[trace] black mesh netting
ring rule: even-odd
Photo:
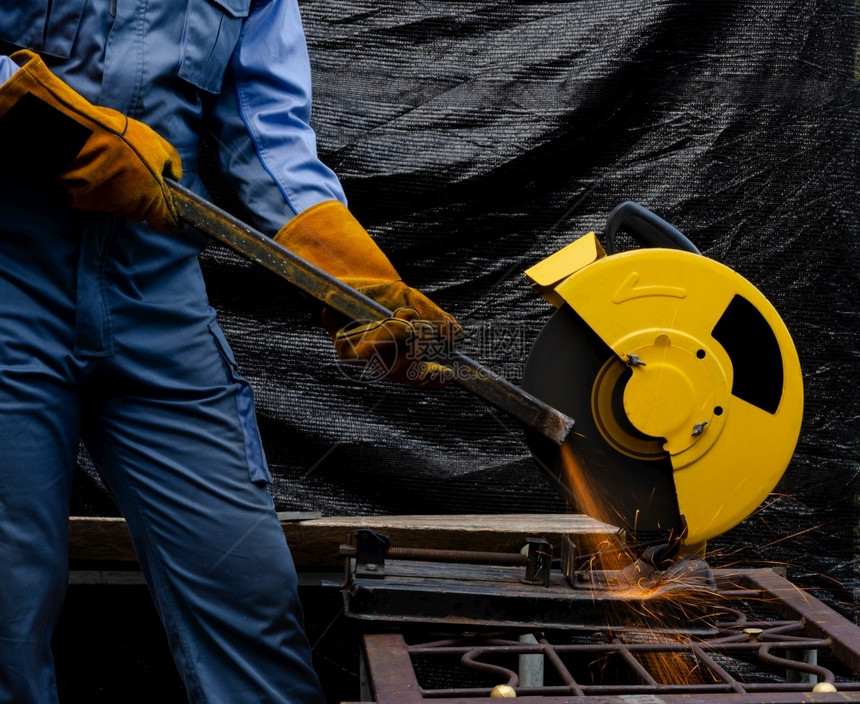
[[[454,1],[427,3],[405,0],[303,0],[302,7],[315,76],[315,123],[322,157],[342,178],[353,211],[379,241],[407,281],[425,291],[460,319],[470,334],[462,349],[517,383],[530,344],[552,310],[526,285],[522,270],[588,230],[600,230],[615,204],[631,198],[654,210],[685,232],[707,255],[729,265],[757,285],[781,312],[796,341],[805,373],[806,418],[796,456],[768,506],[713,544],[713,563],[789,564],[789,575],[847,613],[857,591],[858,487],[855,371],[858,365],[856,143],[858,116],[854,75],[854,9],[850,0],[762,0],[754,2]],[[279,509],[312,509],[328,514],[564,511],[563,503],[535,470],[517,424],[456,387],[433,393],[383,383],[361,384],[342,375],[314,310],[274,277],[213,246],[204,257],[211,297],[255,395]],[[111,511],[89,472],[79,487],[76,508],[81,511]]]

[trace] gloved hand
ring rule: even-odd
[[[337,201],[326,201],[309,208],[290,220],[275,236],[274,240],[328,273],[392,310],[392,317],[384,320],[349,323],[342,315],[327,309],[323,311],[323,321],[332,337],[338,355],[343,361],[375,364],[379,376],[422,387],[441,387],[450,380],[450,371],[440,365],[426,362],[422,358],[431,345],[446,345],[448,350],[464,332],[458,322],[420,292],[406,285],[385,255],[344,205]]]
[[[54,75],[36,54],[23,49],[10,56],[21,68],[0,87],[0,130],[7,164],[13,164],[18,176],[56,181],[69,197],[71,206],[80,210],[110,213],[134,221],[146,220],[154,230],[165,232],[182,229],[164,180],[165,176],[177,180],[182,177],[180,159],[174,148],[147,126],[112,109],[94,106]]]

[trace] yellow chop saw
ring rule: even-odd
[[[697,552],[704,542],[729,530],[755,510],[776,485],[791,459],[800,429],[803,403],[802,377],[797,352],[782,319],[760,291],[733,270],[705,256],[679,231],[637,203],[625,202],[611,213],[606,227],[607,253],[591,232],[525,272],[540,293],[558,308],[538,336],[525,365],[523,388],[577,421],[564,452],[530,430],[529,443],[538,461],[557,477],[575,469],[595,495],[585,512],[600,506],[600,519],[622,527],[645,544],[679,545],[684,553]],[[615,234],[622,227],[636,237],[642,248],[615,253]]]
[[[624,529],[640,553],[659,546],[658,560],[699,551],[705,541],[732,528],[757,508],[779,480],[792,455],[800,429],[802,410],[802,379],[797,353],[782,319],[760,291],[733,270],[705,256],[679,231],[640,205],[626,201],[608,217],[605,250],[591,232],[525,272],[540,294],[558,308],[536,339],[525,366],[522,388],[516,387],[458,351],[430,359],[454,369],[456,382],[525,423],[530,447],[540,467],[579,510]],[[179,213],[186,222],[284,278],[322,303],[358,321],[391,315],[387,310],[176,183],[170,185]],[[621,228],[633,235],[641,247],[616,253],[615,238]],[[585,502],[571,480],[572,470],[588,487],[591,498]]]

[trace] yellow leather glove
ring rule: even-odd
[[[450,371],[440,365],[426,362],[421,359],[431,346],[444,345],[449,349],[464,332],[458,322],[419,291],[406,285],[385,255],[344,205],[337,201],[325,201],[302,212],[286,224],[275,236],[275,241],[347,284],[392,310],[392,317],[382,320],[347,323],[344,317],[329,309],[323,310],[323,321],[332,337],[339,359],[370,366],[373,377],[392,379],[415,386],[439,387],[450,381]]]
[[[71,206],[80,210],[110,213],[134,221],[146,220],[154,230],[165,232],[182,229],[164,180],[165,176],[177,180],[181,177],[180,159],[174,148],[147,126],[112,109],[94,106],[53,74],[37,54],[23,49],[10,56],[21,68],[0,87],[0,132],[4,133],[3,143],[11,144],[15,155],[5,155],[23,177],[56,181],[69,197]]]

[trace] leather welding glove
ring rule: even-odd
[[[332,338],[340,360],[375,365],[378,376],[421,387],[440,387],[450,381],[450,370],[437,364],[424,361],[422,356],[442,345],[448,352],[464,332],[458,322],[423,294],[405,284],[393,266],[366,231],[343,204],[337,201],[326,201],[309,208],[290,220],[275,236],[275,241],[328,273],[380,303],[393,312],[391,318],[375,321],[349,322],[340,314],[329,309],[323,310],[323,321]]]
[[[147,126],[114,110],[93,105],[53,74],[37,54],[23,49],[10,56],[21,68],[0,87],[0,142],[3,146],[5,164],[12,164],[12,174],[18,178],[57,183],[66,194],[72,207],[85,211],[104,212],[135,221],[146,220],[153,229],[164,233],[182,228],[163,178],[181,179],[181,160],[174,148]]]

